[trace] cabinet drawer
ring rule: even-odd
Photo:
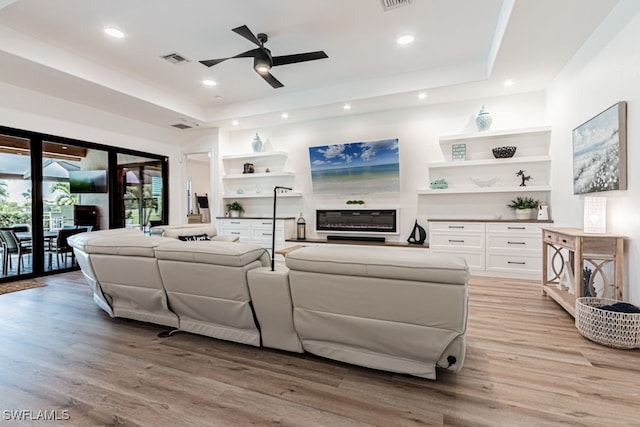
[[[430,228],[431,232],[479,232],[481,233],[485,231],[485,223],[467,222],[430,222]]]
[[[523,253],[532,252],[539,253],[541,250],[541,241],[539,236],[535,235],[513,236],[501,234],[495,235],[487,235],[487,240],[486,244],[488,252],[500,251],[504,252],[506,251],[512,253]]]
[[[251,220],[249,221],[252,228],[261,228],[272,229],[273,227],[273,220],[269,219],[260,219],[258,220]],[[283,221],[279,220],[276,220],[276,229],[282,229],[284,228]]]
[[[435,253],[463,257],[470,269],[475,270],[485,270],[485,258],[484,253],[480,252],[470,253],[472,252],[462,252],[444,251],[434,250],[432,247],[432,252]]]
[[[271,240],[273,235],[272,229],[266,228],[260,229],[256,228],[252,228],[251,232],[251,236],[252,240],[262,240],[266,239]],[[276,229],[275,236],[276,240],[280,240],[284,241],[284,233],[282,229]]]
[[[454,248],[465,250],[475,250],[480,251],[484,250],[484,235],[480,233],[432,233],[429,245],[430,248],[437,249],[450,250]]]
[[[240,241],[246,242],[250,240],[251,233],[250,232],[249,228],[240,228],[232,227],[234,228],[228,227],[226,227],[221,229],[221,235],[227,235],[236,236],[240,238]]]
[[[542,265],[541,256],[536,256],[503,255],[499,254],[487,254],[487,271],[520,273],[535,276],[541,274]]]
[[[541,228],[539,224],[529,223],[488,223],[486,228],[487,233],[501,233],[524,234],[535,234],[539,239]]]
[[[221,228],[249,228],[249,221],[245,220],[237,219],[221,219],[220,222]]]

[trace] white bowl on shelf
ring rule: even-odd
[[[481,179],[472,177],[468,178],[475,184],[480,187],[490,187],[494,185],[497,181],[497,178]]]

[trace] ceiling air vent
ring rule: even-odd
[[[171,53],[166,55],[162,56],[162,58],[173,64],[180,64],[190,62],[190,61],[183,56],[177,53]]]
[[[382,6],[383,6],[383,10],[386,11],[399,7],[404,6],[406,6],[412,3],[412,0],[381,0]]]
[[[178,123],[176,124],[172,124],[171,126],[181,130],[188,129],[192,128],[193,127],[183,123]]]

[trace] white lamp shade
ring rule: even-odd
[[[584,233],[606,233],[606,198],[602,197],[584,197]]]

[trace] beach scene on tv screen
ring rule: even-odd
[[[398,138],[364,142],[355,142],[309,147],[309,152],[313,193],[336,193],[340,194],[384,192],[398,192],[400,188]]]

